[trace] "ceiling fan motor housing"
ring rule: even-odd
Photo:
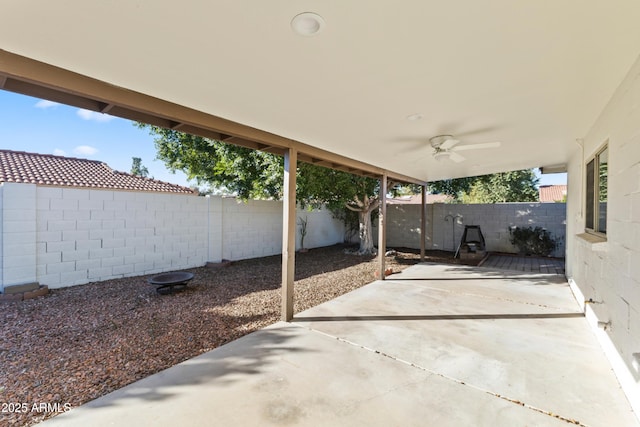
[[[446,151],[442,151],[438,150],[437,151],[433,153],[433,158],[439,161],[444,159],[448,159],[450,155],[450,153]]]
[[[431,146],[435,149],[439,149],[441,145],[448,140],[453,139],[453,136],[448,134],[443,134],[445,135],[438,135],[431,138],[430,139]]]

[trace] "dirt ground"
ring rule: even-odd
[[[281,257],[274,256],[235,262],[224,268],[197,268],[188,270],[196,275],[184,290],[168,295],[160,295],[148,282],[149,276],[131,277],[54,290],[43,298],[0,304],[0,425],[28,426],[55,415],[66,408],[76,407],[126,385],[217,347],[280,320]],[[377,265],[376,258],[345,254],[345,246],[337,245],[296,254],[296,275],[294,289],[295,312],[299,312],[348,292],[373,281]],[[395,254],[387,257],[387,266],[397,272],[420,261],[417,251],[399,248]],[[459,263],[450,252],[427,251],[427,261],[451,263]]]

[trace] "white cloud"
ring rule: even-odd
[[[63,150],[57,148],[53,150],[53,155],[60,156],[65,156],[66,154],[67,153]]]
[[[76,111],[78,116],[85,120],[90,120],[100,122],[107,122],[113,119],[115,117],[110,115],[96,112],[84,109],[80,109]]]
[[[62,105],[56,102],[45,100],[39,100],[35,105],[36,108],[44,109],[53,108]]]
[[[73,149],[73,153],[76,155],[88,156],[92,156],[98,152],[97,148],[85,145],[80,145],[82,146],[78,146]]]

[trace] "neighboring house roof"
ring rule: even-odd
[[[387,204],[418,204],[422,203],[421,195],[411,195],[409,196],[403,196],[392,198],[387,198]],[[443,194],[427,194],[426,204],[441,203],[446,203],[452,200],[450,196]]]
[[[567,194],[567,185],[544,185],[539,187],[539,202],[560,202],[564,200]]]
[[[195,194],[193,189],[152,179],[133,175],[111,169],[107,164],[99,161],[42,154],[5,150],[0,150],[0,182],[27,183],[42,185],[82,188],[92,188],[116,190],[145,191],[174,193]]]

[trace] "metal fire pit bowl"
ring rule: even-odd
[[[157,286],[156,291],[161,294],[167,294],[171,293],[175,290],[180,290],[187,286],[188,282],[194,278],[194,274],[187,272],[171,272],[157,275],[149,279],[150,284]]]

